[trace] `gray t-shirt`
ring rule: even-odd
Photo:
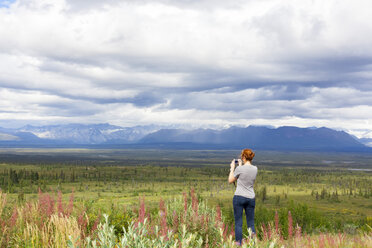
[[[235,193],[235,195],[237,195],[252,199],[255,198],[255,195],[253,187],[256,178],[257,172],[257,167],[253,165],[246,164],[241,166],[236,167],[235,171],[234,172],[234,177],[237,178],[237,187]]]

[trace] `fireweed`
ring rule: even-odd
[[[61,192],[59,193],[56,200],[51,194],[43,193],[39,190],[38,201],[22,203],[18,203],[18,205],[6,206],[6,195],[0,191],[0,242],[1,247],[65,247],[70,236],[80,241],[79,245],[83,244],[82,238],[89,234],[87,226],[89,220],[84,212],[79,212],[80,215],[72,215],[73,209],[73,193],[71,194],[69,202],[63,205]],[[7,209],[12,210],[7,214]]]
[[[174,199],[166,203],[160,199],[158,214],[149,215],[146,211],[145,198],[140,198],[140,205],[137,216],[127,228],[123,228],[123,235],[119,236],[115,235],[113,227],[108,220],[108,216],[105,214],[105,221],[98,226],[97,231],[97,237],[93,239],[89,237],[84,241],[88,247],[121,247],[125,248],[134,247],[172,247],[176,248],[183,247],[222,247],[226,248],[231,247],[236,247],[233,235],[227,233],[222,214],[219,206],[215,209],[208,207],[204,201],[199,202],[198,198],[193,190],[188,195],[183,193],[183,198]],[[364,234],[357,237],[348,236],[345,234],[331,234],[311,236],[304,234],[298,225],[293,227],[292,213],[288,212],[288,229],[289,237],[284,238],[281,228],[279,226],[278,215],[276,212],[275,222],[262,225],[260,230],[263,236],[261,241],[248,230],[248,236],[244,238],[242,247],[246,248],[251,247],[337,247],[368,247],[372,242],[370,235]],[[70,248],[75,247],[71,238],[69,245]]]
[[[205,248],[220,247],[224,248],[235,247],[233,228],[228,226],[219,206],[215,209],[207,206],[206,202],[200,201],[193,189],[189,194],[185,193],[180,197],[166,202],[161,200],[159,204],[159,211],[150,213],[146,207],[145,198],[140,198],[139,208],[132,211],[124,209],[125,213],[119,216],[130,216],[129,223],[120,226],[121,232],[116,232],[118,223],[114,226],[112,220],[117,221],[118,216],[114,217],[105,214],[102,223],[99,216],[91,212],[87,213],[85,209],[75,209],[73,193],[67,203],[62,202],[62,194],[58,193],[56,198],[52,195],[39,192],[39,200],[11,206],[7,204],[6,195],[0,191],[0,237],[1,247],[99,247],[172,247],[176,248],[185,247],[201,247]],[[248,236],[244,237],[242,247],[328,247],[372,247],[372,229],[368,226],[369,232],[356,235],[322,233],[318,235],[310,235],[303,233],[301,228],[297,225],[280,226],[277,212],[273,222],[266,223],[257,228],[260,238],[253,236],[248,230]],[[288,213],[288,223],[292,223],[292,215]]]

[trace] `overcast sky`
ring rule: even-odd
[[[156,1],[138,0],[119,1],[115,0],[26,0],[8,1],[0,0],[0,127],[17,127],[26,124],[41,125],[65,123],[109,123],[122,126],[152,124],[203,127],[226,127],[230,125],[267,125],[276,126],[291,125],[303,127],[320,126],[346,130],[358,136],[372,136],[372,22],[370,16],[372,1],[368,0],[303,0],[299,1],[255,0],[234,1],[218,0],[160,0]]]

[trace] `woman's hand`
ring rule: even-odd
[[[230,165],[230,171],[228,179],[228,182],[231,183],[235,182],[238,179],[234,177],[235,161],[235,159],[233,159]]]
[[[230,165],[230,171],[233,171],[235,168],[235,159],[233,159]]]

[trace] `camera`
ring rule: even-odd
[[[234,159],[235,167],[236,169],[236,166],[240,166],[238,165],[242,163],[241,159]]]

